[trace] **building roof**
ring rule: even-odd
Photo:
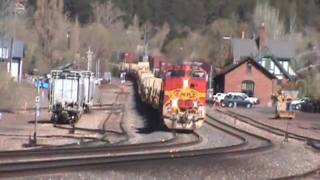
[[[240,59],[248,57],[254,57],[258,53],[258,49],[255,40],[251,39],[244,39],[234,38],[236,39],[232,39],[231,42],[232,52],[234,59],[240,60]]]
[[[231,40],[231,46],[232,50],[233,58],[239,60],[245,57],[253,57],[257,55],[259,51],[258,50],[258,46],[257,42],[253,39],[243,39],[235,38]],[[295,53],[294,49],[295,49],[294,43],[284,40],[268,40],[267,38],[266,42],[265,47],[269,49],[273,56],[274,56],[279,59],[291,59],[294,57]]]
[[[260,55],[264,56],[268,56],[269,53],[270,57],[270,58],[279,69],[282,74],[288,79],[291,80],[295,79],[295,77],[289,74],[289,72],[285,70],[281,64],[279,63],[279,59],[275,56],[273,54],[269,48],[267,47],[263,48],[260,52],[261,53]],[[262,59],[258,57],[260,56],[258,54],[255,58],[259,63]]]
[[[275,57],[280,59],[285,58],[285,59],[289,59],[293,58],[295,54],[294,50],[295,48],[294,43],[289,42],[291,41],[279,40],[266,40],[266,46]]]
[[[238,67],[246,62],[250,62],[253,65],[259,70],[263,73],[268,77],[271,79],[276,79],[276,76],[272,74],[267,70],[263,67],[256,61],[252,58],[248,58],[250,57],[243,59],[238,62],[239,63],[233,64],[232,64],[224,68],[224,70],[217,74],[216,77],[219,76],[224,75],[232,71]]]
[[[25,53],[24,54],[25,50],[25,44],[21,41],[14,41],[13,46],[12,56],[13,58],[17,58],[20,59],[24,57]],[[7,48],[10,52],[10,40],[0,40],[0,48]]]

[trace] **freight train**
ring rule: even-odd
[[[88,112],[93,103],[93,98],[95,86],[94,83],[94,76],[92,72],[88,71],[80,71],[58,70],[52,70],[51,73],[50,85],[49,106],[49,110],[52,114],[51,117],[51,121],[55,123],[63,122],[66,123],[74,123],[79,119],[83,112]]]
[[[144,103],[158,110],[161,118],[166,126],[170,129],[179,130],[194,130],[199,128],[204,124],[206,113],[206,99],[208,72],[203,67],[201,63],[191,62],[180,65],[174,65],[161,62],[156,64],[152,63],[150,64],[154,66],[151,70],[149,62],[140,62],[136,63],[124,63],[122,68],[135,77],[138,85],[138,93]]]

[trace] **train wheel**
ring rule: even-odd
[[[84,113],[89,113],[90,111],[90,110],[88,105],[84,105],[83,107],[84,109]]]
[[[56,125],[59,121],[59,118],[57,114],[55,113],[53,113],[50,119],[50,120],[54,125],[55,127]]]

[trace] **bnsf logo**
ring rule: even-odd
[[[190,89],[178,89],[173,91],[173,95],[174,97],[178,97],[182,99],[196,99],[197,97],[198,92],[194,90]]]

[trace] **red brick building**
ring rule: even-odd
[[[260,104],[266,106],[271,104],[271,96],[273,92],[277,90],[276,85],[277,87],[277,78],[252,58],[247,58],[240,61],[236,64],[233,64],[227,67],[214,78],[214,89],[215,93],[222,92],[228,93],[229,92],[244,92],[249,96],[253,96],[259,98]]]

